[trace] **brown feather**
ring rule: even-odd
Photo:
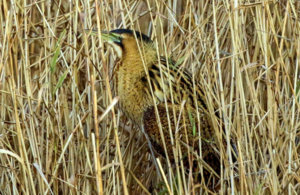
[[[185,154],[189,151],[195,151],[199,154],[199,135],[193,135],[193,125],[191,122],[191,115],[195,120],[199,111],[200,115],[200,124],[202,152],[202,159],[212,161],[207,163],[219,174],[220,172],[220,164],[219,157],[213,149],[215,134],[212,123],[212,114],[210,114],[204,87],[198,82],[193,82],[192,77],[188,71],[183,68],[178,68],[171,59],[168,63],[166,58],[162,57],[158,60],[156,49],[152,41],[144,42],[140,40],[136,40],[132,34],[127,34],[123,36],[122,44],[123,48],[122,57],[117,62],[118,66],[115,67],[114,86],[115,92],[120,98],[118,106],[122,111],[134,124],[140,128],[143,126],[150,139],[153,146],[162,156],[166,156],[160,132],[158,126],[154,106],[157,105],[158,111],[166,145],[166,151],[171,162],[174,163],[173,147],[175,147],[171,142],[169,131],[168,113],[170,120],[170,126],[174,138],[181,143],[181,149]],[[179,119],[180,106],[183,101],[187,101],[184,107],[184,114]],[[185,167],[190,167],[190,161],[185,157],[184,162]],[[153,89],[154,98],[152,97],[151,88]],[[169,112],[166,111],[165,102],[167,106]],[[190,146],[194,147],[185,147],[184,144]],[[151,82],[148,82],[148,75]]]

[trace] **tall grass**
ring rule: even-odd
[[[299,68],[300,52],[299,1],[219,1],[150,0],[130,1],[64,1],[58,0],[48,1],[13,1],[0,1],[0,187],[0,194],[164,194],[212,194],[212,190],[201,184],[196,184],[187,178],[175,179],[180,173],[179,169],[174,169],[161,156],[157,160],[160,170],[156,169],[141,131],[136,128],[114,107],[118,100],[113,94],[109,83],[112,75],[111,68],[116,57],[111,49],[104,46],[101,40],[96,37],[90,37],[82,30],[89,28],[108,30],[119,28],[128,28],[137,30],[151,37],[156,43],[161,54],[183,60],[181,65],[190,70],[196,80],[204,81],[210,101],[218,105],[223,116],[227,140],[233,138],[237,144],[238,160],[234,164],[226,157],[230,152],[229,148],[221,148],[221,155],[225,165],[219,188],[214,191],[221,194],[300,194],[299,184],[300,180],[298,138],[300,125],[299,114],[299,93],[300,83]]]

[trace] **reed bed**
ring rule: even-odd
[[[64,1],[60,0],[24,1],[0,1],[0,185],[0,194],[202,194],[300,194],[299,146],[298,141],[300,124],[299,115],[299,98],[300,78],[299,74],[300,46],[300,23],[299,18],[300,2],[291,0],[267,1],[231,1],[211,0],[207,1],[161,0],[150,0]],[[210,189],[202,183],[196,183],[189,177],[180,177],[181,172],[163,158],[158,156],[159,171],[154,165],[142,132],[134,127],[118,110],[116,106],[118,98],[113,95],[110,83],[115,55],[112,50],[104,45],[101,39],[83,32],[83,29],[93,29],[110,30],[119,28],[128,28],[140,31],[153,39],[157,44],[160,54],[181,61],[181,65],[191,71],[195,80],[205,81],[208,99],[218,104],[224,121],[227,141],[231,137],[235,142],[239,158],[235,163],[228,156],[231,151],[227,148],[219,148],[224,165],[218,189]]]

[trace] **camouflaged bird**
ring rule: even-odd
[[[145,133],[149,136],[152,145],[158,153],[165,157],[167,151],[171,163],[175,163],[175,158],[172,149],[175,145],[171,138],[169,129],[171,129],[173,138],[181,144],[181,148],[184,158],[182,159],[185,167],[190,168],[190,161],[187,157],[187,152],[196,151],[199,155],[199,134],[195,135],[194,129],[198,127],[197,121],[197,110],[199,114],[200,122],[202,157],[205,162],[210,165],[217,174],[220,174],[220,163],[219,156],[212,150],[212,145],[215,135],[212,125],[212,115],[209,111],[204,88],[199,82],[193,82],[192,76],[186,69],[176,66],[172,60],[167,61],[165,57],[158,56],[155,44],[149,37],[139,32],[125,29],[119,29],[108,32],[101,32],[102,39],[108,42],[114,49],[117,55],[117,59],[115,63],[113,80],[115,93],[119,98],[119,107],[126,116],[139,128],[144,128]],[[156,104],[160,122],[162,127],[164,140],[166,145],[166,151],[164,148],[155,109]],[[205,178],[208,178],[211,171],[204,171]],[[191,167],[195,168],[196,160]],[[186,101],[183,107],[181,106],[183,101]]]

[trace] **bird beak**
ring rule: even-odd
[[[123,51],[122,46],[122,36],[118,34],[105,31],[101,31],[101,37],[103,40],[108,42],[114,49],[119,59],[120,57],[121,59]],[[92,30],[86,29],[85,32],[95,36],[99,35],[97,30]]]
[[[101,35],[102,39],[112,44],[114,43],[119,44],[121,44],[121,35],[118,34],[105,31],[101,31]],[[98,31],[97,30],[93,30],[85,29],[86,34],[87,33],[91,33],[89,34],[96,36],[98,35]]]

